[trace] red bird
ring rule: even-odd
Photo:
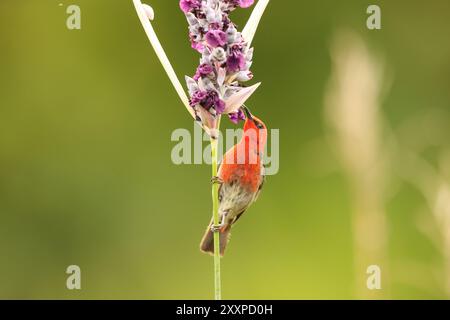
[[[237,221],[251,204],[256,201],[264,182],[264,168],[262,162],[262,153],[267,141],[267,130],[265,124],[259,119],[253,116],[246,107],[243,107],[247,117],[243,128],[244,132],[241,141],[228,151],[225,155],[218,171],[218,177],[213,178],[213,183],[219,183],[219,217],[221,221],[220,225],[214,226],[213,221],[211,221],[201,242],[200,247],[201,251],[207,253],[214,254],[214,232],[220,232],[220,254],[223,255],[228,242],[232,225]]]

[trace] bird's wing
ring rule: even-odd
[[[236,223],[246,210],[248,208],[245,208],[245,209],[241,211],[241,212],[237,214],[235,219],[233,220],[232,224]]]
[[[254,198],[253,202],[255,202],[258,198],[259,195],[266,180],[266,176],[264,175],[262,175],[262,179]]]
[[[223,197],[223,184],[220,184],[219,187],[218,191],[218,195],[219,205],[222,201]]]
[[[243,209],[240,213],[237,214],[235,219],[233,220],[232,224],[236,223],[240,218],[249,206],[256,201],[261,191],[266,179],[266,176],[264,175],[262,175],[262,179],[257,192],[256,193],[254,199],[249,203],[247,207]]]

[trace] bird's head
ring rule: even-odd
[[[263,151],[267,141],[267,128],[265,124],[258,118],[253,115],[245,105],[241,107],[244,112],[246,116],[246,120],[244,124],[244,134],[249,137],[250,140],[256,140],[259,151]]]

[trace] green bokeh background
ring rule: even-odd
[[[150,45],[138,20],[131,1],[80,0],[70,1],[2,0],[0,8],[0,298],[71,298],[208,299],[213,297],[213,259],[199,252],[198,243],[210,218],[210,167],[206,165],[174,165],[171,161],[171,132],[178,127],[193,130],[192,120],[180,102]],[[324,116],[324,96],[331,70],[330,43],[337,30],[347,27],[360,35],[374,51],[383,56],[393,80],[391,89],[383,101],[382,112],[390,127],[395,128],[411,117],[432,108],[441,110],[444,129],[449,127],[450,103],[450,1],[322,1],[272,0],[256,35],[253,74],[263,83],[248,104],[270,127],[280,129],[280,172],[269,177],[261,197],[234,230],[228,253],[222,261],[223,297],[229,299],[356,299],[351,196],[347,178],[331,146],[323,138],[328,132]],[[445,298],[441,251],[415,225],[419,212],[433,222],[423,197],[415,187],[401,181],[394,184],[396,192],[386,202],[388,227],[389,289],[386,298]],[[179,77],[193,74],[199,55],[190,48],[187,38],[187,24],[175,0],[151,0],[156,16],[154,26]],[[366,7],[375,3],[382,7],[382,31],[369,31],[366,27]],[[80,265],[82,272],[82,291],[66,290],[66,267],[72,264]],[[67,30],[65,8],[70,4],[79,4],[82,14],[82,30]],[[450,148],[449,129],[438,132],[441,143],[426,150],[426,158],[432,166],[441,152]],[[242,29],[251,10],[233,12],[233,18]],[[406,266],[417,266],[414,276],[408,277],[410,270]]]

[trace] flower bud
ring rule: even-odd
[[[250,48],[247,52],[246,56],[246,60],[248,61],[252,61],[253,58],[254,48]]]
[[[251,80],[253,77],[253,73],[249,71],[242,71],[237,74],[236,79],[237,81],[244,82]]]
[[[154,18],[154,12],[153,8],[148,5],[144,4],[142,4],[142,6],[146,15],[149,20],[153,20]]]
[[[217,62],[221,63],[225,62],[227,57],[226,56],[225,50],[221,47],[216,47],[212,52],[210,58],[213,62]]]
[[[234,43],[237,39],[237,31],[235,27],[234,26],[230,26],[227,31],[227,40],[229,44],[230,44]]]
[[[216,22],[216,12],[211,7],[207,7],[206,10],[205,15],[206,13],[206,19],[209,23],[213,23]]]
[[[199,24],[198,20],[193,13],[189,12],[186,15],[187,20],[190,26],[197,25]]]

